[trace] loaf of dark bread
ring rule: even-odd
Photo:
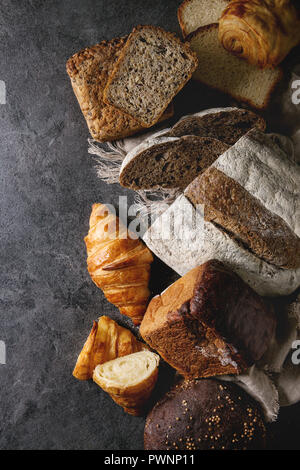
[[[277,142],[270,135],[266,135],[255,129],[251,131],[221,156],[186,188],[185,195],[195,207],[199,204],[204,205],[205,220],[210,221],[227,232],[231,236],[259,258],[280,268],[289,269],[296,269],[300,267],[300,226],[299,222],[300,204],[300,171],[296,164],[287,158],[278,146]]]
[[[120,173],[120,185],[136,190],[141,189],[153,189],[158,187],[171,188],[179,188],[184,189],[197,176],[207,168],[223,153],[230,147],[228,145],[216,139],[208,137],[201,137],[190,135],[179,138],[161,138],[149,140],[149,143],[143,143],[131,151],[126,157],[122,165]]]
[[[210,221],[223,228],[227,233],[231,234],[247,248],[265,261],[281,268],[294,269],[300,267],[300,239],[282,218],[266,209],[261,202],[236,181],[226,175],[221,171],[211,166],[191,183],[186,190],[185,195],[196,207],[199,203],[204,205],[204,219]]]
[[[266,127],[266,124],[264,119],[250,110],[234,108],[230,108],[227,110],[206,113],[202,112],[192,115],[184,117],[169,130],[164,136],[177,137],[181,137],[187,135],[192,135],[202,137],[209,137],[220,140],[228,145],[233,145],[245,134],[251,129],[256,128],[264,131]]]
[[[140,332],[145,341],[154,349],[158,351],[165,360],[187,378],[197,378],[228,374],[239,374],[260,359],[266,350],[274,334],[276,323],[275,316],[270,306],[234,273],[227,268],[219,261],[211,260],[189,272],[173,284],[159,296],[154,297],[151,301],[141,324]]]
[[[181,381],[157,403],[147,417],[144,435],[144,449],[149,450],[245,450],[263,450],[266,445],[266,430],[260,407],[248,394],[235,384],[206,379],[195,381]]]

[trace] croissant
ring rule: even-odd
[[[93,380],[105,391],[110,394],[111,398],[118,404],[123,407],[124,411],[132,415],[138,416],[143,414],[145,405],[149,398],[153,390],[157,380],[158,374],[159,356],[153,352],[147,351],[141,351],[105,363],[96,367],[93,376]]]
[[[148,348],[145,344],[137,340],[133,334],[127,329],[120,326],[113,320],[106,316],[100,317],[98,322],[94,322],[92,329],[82,350],[78,358],[73,374],[78,380],[87,380],[92,378],[94,369],[98,364],[102,364],[113,359],[137,352]]]
[[[88,255],[87,262],[89,274],[96,285],[102,289],[108,301],[118,307],[121,313],[131,318],[135,324],[140,324],[146,309],[150,293],[148,286],[150,275],[150,266],[154,258],[150,251],[141,240],[135,238],[115,215],[109,211],[108,207],[103,204],[94,204],[90,218],[90,228],[85,240]]]
[[[299,2],[291,0],[232,0],[225,9],[219,22],[219,39],[225,49],[261,68],[273,67],[279,64],[286,56],[300,41],[300,7]]]

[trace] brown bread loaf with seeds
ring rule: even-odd
[[[144,435],[144,450],[263,450],[266,445],[266,430],[261,409],[258,403],[243,390],[233,383],[225,383],[217,380],[204,379],[197,381],[179,381],[164,397],[161,401],[157,403],[147,417]]]

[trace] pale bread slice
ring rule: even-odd
[[[182,32],[183,36],[185,37],[192,32],[201,27],[209,24],[218,22],[219,18],[220,18],[223,11],[231,0],[184,0],[182,4],[179,6],[177,16],[178,14],[178,19]]]
[[[188,36],[187,40],[190,44],[192,49],[196,52],[198,59],[198,67],[193,75],[193,79],[201,82],[215,89],[217,89],[231,96],[239,101],[246,102],[251,106],[258,109],[263,109],[267,107],[272,93],[282,76],[282,70],[279,68],[261,70],[236,57],[225,50],[218,40],[218,24],[214,23],[200,28]]]

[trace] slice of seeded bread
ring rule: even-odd
[[[145,127],[150,127],[156,123],[173,98],[191,77],[197,66],[197,57],[190,49],[189,44],[183,44],[176,36],[157,27],[149,26],[137,26],[130,35],[123,49],[105,88],[104,93],[104,101],[109,104],[133,117]]]
[[[193,78],[213,88],[217,89],[230,95],[234,98],[240,101],[246,102],[251,106],[258,109],[264,109],[268,104],[272,92],[282,76],[282,71],[278,68],[261,70],[234,56],[223,48],[218,39],[218,24],[217,23],[199,28],[188,36],[187,40],[190,44],[192,49],[197,53],[198,61],[198,67],[193,76]]]
[[[109,41],[104,41],[91,47],[82,50],[71,57],[67,62],[66,69],[71,81],[74,92],[87,123],[91,136],[96,140],[101,142],[119,139],[130,136],[145,129],[137,120],[123,113],[112,106],[105,104],[103,100],[103,93],[109,77],[118,58],[126,42],[127,38],[117,38]],[[167,119],[171,117],[173,113],[173,106],[172,103],[161,117],[161,120]]]
[[[229,146],[215,139],[207,137],[185,136],[180,138],[162,137],[150,140],[133,149],[126,157],[122,165],[120,173],[120,184],[125,187],[137,190],[140,189],[154,189],[159,187],[168,188],[184,188],[198,175],[209,166],[223,153],[229,148]]]
[[[178,7],[178,19],[184,38],[186,36],[200,27],[213,23],[217,23],[223,11],[231,0],[184,0],[182,4]]]

